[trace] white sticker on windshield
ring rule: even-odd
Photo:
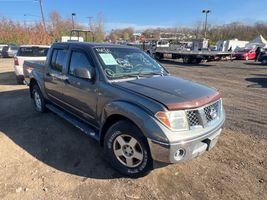
[[[104,53],[101,53],[99,54],[103,61],[105,65],[118,65],[117,61],[116,60],[113,56],[112,54],[106,53],[102,54]]]

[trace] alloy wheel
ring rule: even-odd
[[[113,143],[113,150],[115,155],[119,162],[125,166],[132,168],[136,167],[141,164],[144,158],[143,150],[142,147],[138,141],[133,137],[129,135],[125,134],[124,134],[116,137]]]

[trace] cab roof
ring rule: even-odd
[[[80,46],[93,48],[98,47],[117,47],[121,48],[124,47],[128,48],[132,48],[136,49],[136,47],[131,46],[123,45],[108,43],[103,43],[87,42],[82,42],[74,41],[71,41],[67,42],[58,42],[53,44],[62,45],[80,45]]]

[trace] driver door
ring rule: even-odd
[[[96,77],[92,74],[95,74],[95,68],[92,61],[91,56],[85,51],[81,49],[75,48],[71,50],[69,65],[66,70],[64,80],[64,85],[63,89],[64,101],[69,110],[78,117],[83,119],[89,122],[93,125],[97,125],[96,115],[97,103],[97,90]],[[93,78],[90,80],[81,78],[76,76],[74,72],[75,68],[84,68],[88,69],[91,73]]]

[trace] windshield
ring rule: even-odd
[[[30,57],[46,57],[47,54],[49,49],[48,47],[20,47],[18,51],[17,56]]]
[[[167,71],[162,67],[153,59],[145,53],[140,50],[136,49],[129,48],[113,47],[99,47],[94,49],[99,57],[102,64],[103,70],[108,79],[115,79],[132,77],[136,77],[138,78],[144,76],[162,75],[162,76],[167,74]]]

